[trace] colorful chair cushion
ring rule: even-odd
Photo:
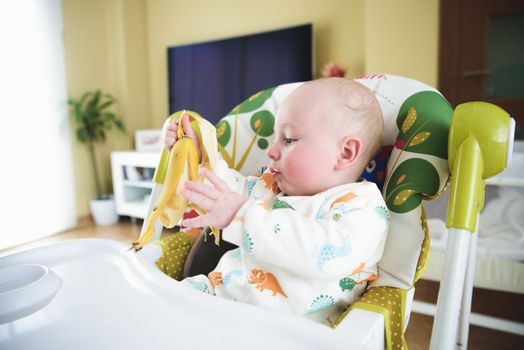
[[[378,280],[372,282],[363,299],[351,306],[382,313],[385,317],[387,349],[399,345],[405,348],[403,316],[406,293],[420,277],[425,267],[429,253],[429,235],[422,200],[437,198],[445,188],[449,180],[447,153],[448,132],[453,111],[446,99],[435,89],[418,81],[388,74],[378,74],[355,79],[370,89],[378,99],[384,118],[384,145],[362,176],[370,181],[374,181],[381,188],[389,210],[391,221],[383,257],[379,264]],[[283,99],[302,83],[291,83],[282,85],[259,92],[237,106],[225,117],[216,124],[220,152],[228,165],[247,175],[259,175],[270,162],[265,151],[274,138],[273,130],[277,108]],[[335,327],[345,316],[347,312],[334,322]]]
[[[385,128],[383,148],[364,172],[363,177],[376,183],[381,189],[386,182],[386,188],[383,192],[392,216],[390,230],[383,259],[379,265],[380,270],[379,277],[373,284],[409,289],[413,285],[416,273],[423,270],[427,256],[427,249],[422,246],[427,234],[424,229],[423,210],[420,200],[437,197],[448,182],[449,173],[447,161],[447,135],[453,109],[437,90],[418,81],[388,74],[379,74],[356,79],[375,93],[382,110]],[[292,83],[282,85],[259,92],[237,106],[216,124],[220,151],[228,165],[247,175],[258,175],[270,163],[265,151],[274,138],[273,127],[278,106],[285,97],[303,83]],[[421,256],[421,249],[425,249]]]

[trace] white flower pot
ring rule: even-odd
[[[114,199],[112,195],[109,195],[102,198],[93,198],[90,202],[91,213],[96,224],[97,225],[101,226],[114,224],[118,222],[119,217],[117,213]]]

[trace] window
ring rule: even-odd
[[[74,188],[72,170],[70,132],[68,116],[63,41],[61,0],[19,0],[0,2],[0,46],[2,50],[0,58],[0,245],[2,249],[53,234],[75,226]]]

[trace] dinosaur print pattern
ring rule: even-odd
[[[269,272],[265,272],[264,270],[260,269],[250,269],[250,275],[248,279],[248,283],[254,284],[257,289],[262,292],[267,289],[271,292],[273,297],[280,294],[286,298],[288,298],[284,291],[282,289],[277,279],[273,274]]]
[[[275,197],[272,207],[272,209],[283,209],[288,208],[294,210],[295,210],[291,205],[284,201],[279,199],[278,197]]]
[[[195,289],[201,292],[208,293],[210,293],[208,286],[203,282],[189,280],[189,282],[192,286]]]
[[[231,281],[234,276],[242,276],[244,275],[243,271],[238,269],[233,269],[235,270],[232,270],[225,275],[223,279],[223,283],[224,287],[228,287],[227,286]]]
[[[253,242],[251,237],[247,231],[244,231],[244,233],[242,237],[242,245],[244,250],[251,253],[253,250]]]
[[[250,179],[249,181],[248,179],[247,186],[247,194],[250,195],[251,195],[251,194],[256,183],[257,182],[256,179]]]
[[[241,261],[242,257],[241,250],[239,249],[235,249],[231,252],[231,256],[238,261]]]
[[[342,291],[350,287],[350,292],[354,288],[355,284],[360,285],[373,281],[377,279],[377,275],[373,273],[369,274],[363,280],[361,275],[363,274],[365,269],[366,265],[365,263],[361,262],[355,270],[351,272],[350,276],[355,277],[353,278],[349,277],[349,276],[344,278],[339,281],[339,285]]]
[[[376,280],[377,279],[377,275],[373,273],[369,275],[364,279],[358,282],[358,285],[362,285],[367,282],[371,282]]]
[[[222,273],[219,271],[213,271],[208,274],[208,277],[213,288],[216,288],[224,284],[223,282]]]
[[[332,213],[332,219],[335,221],[339,221],[342,216],[347,213],[357,210],[362,210],[359,208],[354,208],[356,207],[346,205],[347,202],[355,198],[358,198],[356,194],[352,192],[348,192],[334,200],[327,209],[323,204],[317,212],[316,217],[318,219],[324,218],[327,213],[330,212]]]
[[[328,211],[332,214],[332,219],[336,221],[339,221],[342,216],[348,213],[357,211],[361,211],[364,209],[360,208],[356,208],[349,206],[344,205],[340,205]],[[322,207],[317,211],[316,218],[319,219],[324,218],[328,212],[326,209]]]
[[[330,207],[331,208],[333,208],[338,205],[345,203],[350,200],[357,197],[357,195],[356,194],[352,192],[348,192],[348,193],[338,198],[334,201],[332,203]]]
[[[306,314],[320,311],[333,305],[334,303],[334,299],[332,296],[325,294],[321,294],[312,301],[309,307],[306,311]]]
[[[375,213],[387,223],[389,223],[390,219],[390,217],[389,210],[384,206],[379,206],[375,208]]]
[[[352,249],[351,250],[351,245],[348,239],[344,237],[342,244],[337,246],[333,244],[329,243],[322,246],[316,251],[313,255],[316,260],[318,269],[322,271],[325,264],[330,261],[334,259],[342,257],[350,254]]]
[[[355,286],[356,286],[357,282],[353,279],[349,277],[343,277],[339,282],[339,286],[343,292],[347,290],[348,291],[352,291]]]
[[[361,262],[357,268],[352,272],[351,273],[350,275],[354,275],[361,272],[365,269],[365,263]]]
[[[264,182],[265,186],[266,189],[270,189],[274,194],[277,194],[281,191],[279,190],[277,181],[273,178],[269,172],[266,172],[261,175],[259,179]]]

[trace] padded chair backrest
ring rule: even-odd
[[[444,190],[449,178],[447,158],[447,138],[453,110],[450,105],[437,90],[418,81],[388,74],[377,74],[355,79],[370,89],[377,97],[383,113],[385,130],[383,147],[362,176],[368,180],[376,182],[382,191],[390,212],[391,222],[383,257],[379,265],[379,278],[373,282],[373,286],[387,286],[409,289],[420,276],[425,266],[429,250],[429,235],[421,202],[423,198],[435,198]],[[289,83],[259,92],[237,106],[216,124],[220,152],[230,167],[234,168],[246,175],[260,175],[270,162],[266,154],[267,147],[273,142],[276,111],[284,98],[303,83]]]

